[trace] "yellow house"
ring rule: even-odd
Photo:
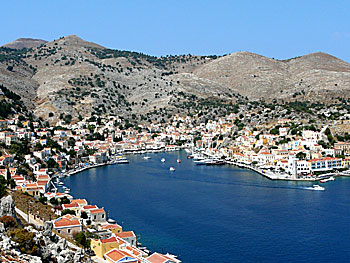
[[[27,192],[30,195],[34,197],[35,197],[39,198],[40,196],[40,192],[37,184],[35,183],[28,183],[26,184],[24,185],[26,186],[22,186],[22,190],[23,192]]]
[[[121,233],[122,231],[122,227],[120,225],[116,224],[106,224],[108,225],[103,225],[99,227],[103,230],[109,230],[114,234]]]
[[[350,167],[350,158],[348,157],[342,160],[342,166],[345,168]]]
[[[91,239],[90,247],[99,258],[103,258],[104,254],[112,250],[113,249],[119,249],[120,242],[113,234],[112,237],[111,237],[107,239]]]

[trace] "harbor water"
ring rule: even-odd
[[[220,166],[197,166],[190,160],[186,158],[186,152],[179,152],[147,154],[151,159],[144,159],[144,155],[133,155],[127,156],[131,163],[122,165],[112,165],[91,169],[67,178],[63,181],[75,198],[85,198],[91,203],[105,208],[109,213],[109,217],[115,219],[126,230],[132,230],[137,234],[142,245],[153,251],[175,254],[184,262],[309,262],[317,260],[319,262],[347,262],[350,257],[349,235],[350,231],[350,178],[338,178],[334,181],[324,184],[326,191],[317,191],[307,190],[313,183],[303,182],[271,181],[252,171],[228,165]],[[170,171],[169,167],[174,167],[176,171]],[[163,157],[166,162],[160,162]],[[183,161],[177,164],[179,158]]]

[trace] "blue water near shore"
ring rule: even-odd
[[[89,170],[65,179],[65,185],[69,187],[74,198],[85,198],[91,203],[106,207],[110,217],[116,220],[126,230],[133,230],[140,237],[140,241],[152,251],[175,253],[184,262],[314,262],[348,262],[350,257],[350,178],[338,178],[334,181],[325,184],[326,191],[312,191],[304,189],[312,183],[271,181],[254,172],[227,165],[218,167],[198,166],[186,158],[185,152],[148,154],[152,159],[144,160],[142,155],[127,156],[131,164],[106,166]],[[169,171],[169,166],[175,166],[176,172]],[[183,160],[179,165],[175,160],[179,157]],[[165,163],[159,162],[162,157],[167,158]]]

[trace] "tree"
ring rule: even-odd
[[[64,209],[63,211],[62,209],[61,216],[63,216],[68,214],[75,215],[76,215],[76,212],[74,210],[68,209]]]
[[[60,203],[63,204],[70,204],[70,201],[65,195],[62,199],[61,197]]]
[[[45,205],[46,205],[47,201],[47,198],[43,196],[42,196],[40,197],[39,198],[39,202],[40,202]]]
[[[296,157],[300,160],[305,160],[306,157],[306,153],[300,152],[298,153],[297,153]]]
[[[84,232],[82,231],[78,233],[74,236],[74,240],[75,239],[77,245],[84,246],[82,247],[86,248],[90,247],[90,240],[88,240]]]
[[[9,181],[8,179],[8,184],[10,187],[10,189],[15,189],[16,187],[16,183],[14,179],[12,177]]]
[[[1,198],[6,195],[7,191],[6,190],[6,181],[4,177],[2,176],[0,176],[0,198]]]
[[[47,162],[47,167],[50,168],[57,168],[60,166],[58,164],[54,159],[50,158]]]
[[[2,222],[3,223],[5,228],[9,228],[18,226],[17,225],[17,223],[15,219],[16,218],[14,218],[10,216],[4,216],[0,217],[0,222]]]
[[[59,205],[59,203],[57,199],[53,197],[49,200],[50,204],[51,204],[55,206]]]
[[[88,215],[87,215],[86,211],[82,211],[81,214],[81,218],[84,219],[88,219]]]

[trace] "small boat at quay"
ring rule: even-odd
[[[165,158],[162,158],[161,161],[162,162],[164,163],[166,161]]]
[[[324,179],[320,180],[320,183],[325,183],[329,181],[334,181],[335,179],[332,175],[331,177]]]

